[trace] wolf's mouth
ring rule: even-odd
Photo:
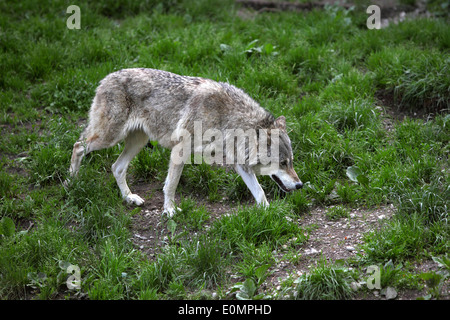
[[[287,188],[285,186],[279,178],[275,175],[271,175],[271,177],[279,186],[284,192],[289,192],[291,191]]]

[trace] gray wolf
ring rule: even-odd
[[[167,176],[164,186],[164,211],[171,217],[175,212],[175,192],[185,163],[188,162],[186,157],[176,158],[181,139],[188,141],[183,134],[194,134],[195,125],[201,123],[201,134],[212,128],[225,137],[229,137],[229,131],[236,128],[247,131],[251,129],[255,130],[257,136],[264,134],[270,137],[278,134],[277,152],[266,151],[272,160],[270,166],[262,161],[263,157],[260,153],[251,161],[249,154],[249,139],[231,138],[242,142],[237,142],[230,148],[228,144],[223,146],[223,150],[213,150],[212,155],[217,151],[229,160],[231,155],[232,163],[224,163],[233,166],[250,190],[258,205],[268,205],[265,194],[257,180],[256,174],[268,174],[283,191],[287,192],[302,188],[302,183],[293,168],[293,157],[291,143],[286,131],[286,120],[283,115],[276,119],[272,114],[262,107],[243,91],[229,84],[198,77],[183,76],[160,70],[144,68],[121,69],[106,76],[97,88],[89,114],[88,124],[74,145],[69,172],[71,177],[76,176],[84,156],[93,151],[114,146],[124,140],[124,149],[112,167],[112,171],[124,200],[128,203],[140,206],[145,202],[141,197],[131,192],[126,181],[126,173],[130,162],[149,141],[156,141],[163,147],[172,149]],[[197,145],[189,144],[196,152],[210,149],[214,142],[197,138]],[[244,152],[243,160],[237,162],[239,150]],[[266,139],[267,147],[275,145],[271,139]]]

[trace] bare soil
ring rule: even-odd
[[[151,185],[142,181],[135,184],[131,187],[133,191],[143,197],[145,202],[141,209],[140,213],[136,214],[132,219],[133,242],[141,251],[147,255],[149,259],[153,260],[159,251],[160,247],[167,243],[167,235],[168,237],[167,224],[168,218],[163,212],[162,208],[164,203],[163,184],[159,182],[155,182]],[[194,196],[198,206],[204,206],[210,214],[210,219],[205,225],[210,225],[214,220],[219,218],[224,214],[228,213],[233,210],[233,206],[227,203],[221,202],[209,202],[204,199]],[[180,195],[178,192],[175,197],[176,204],[180,202]]]

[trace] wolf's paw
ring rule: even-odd
[[[132,205],[140,206],[143,205],[144,201],[141,197],[136,194],[129,194],[125,199],[126,203]]]
[[[168,218],[172,218],[176,212],[176,208],[174,207],[170,207],[168,208],[164,208],[164,214],[166,214]]]

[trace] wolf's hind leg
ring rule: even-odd
[[[126,179],[126,174],[128,166],[131,161],[148,142],[149,138],[143,131],[134,131],[129,134],[125,140],[125,144],[124,149],[117,160],[112,166],[112,170],[117,183],[121,192],[123,199],[129,204],[134,204],[140,207],[144,202],[144,200],[136,194],[132,194],[127,184]]]

